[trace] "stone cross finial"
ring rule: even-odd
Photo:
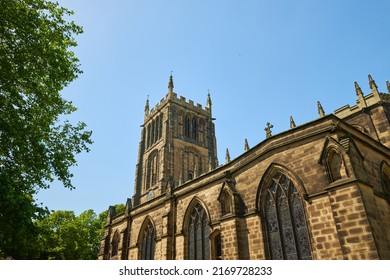
[[[295,122],[292,116],[290,116],[290,128],[295,128],[296,126]]]
[[[320,117],[324,117],[325,116],[325,112],[320,102],[321,101],[317,101],[318,113]]]
[[[268,122],[267,121],[266,128],[264,129],[266,132],[266,138],[268,138],[272,136],[272,132],[271,130],[273,127],[273,125]]]

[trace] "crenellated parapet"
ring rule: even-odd
[[[183,96],[179,96],[175,93],[169,94],[169,93],[164,97],[166,98],[161,99],[159,103],[157,103],[154,107],[149,110],[145,110],[145,122],[146,122],[150,119],[151,119],[157,114],[166,106],[168,102],[179,105],[183,109],[191,111],[198,114],[207,115],[211,117],[211,113],[210,109],[206,106],[206,107],[198,103],[194,103],[194,101],[192,100],[188,100],[184,97]]]

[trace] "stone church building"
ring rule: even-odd
[[[236,260],[245,259],[390,259],[390,84],[387,80],[387,93],[380,93],[375,82],[369,75],[370,93],[365,95],[355,81],[357,101],[353,106],[346,105],[327,116],[318,101],[319,118],[298,126],[290,118],[290,129],[276,135],[271,134],[272,125],[267,124],[265,140],[250,148],[245,141],[245,152],[231,161],[227,150],[225,164],[219,164],[217,157],[217,147],[210,94],[204,107],[174,93],[173,79],[170,75],[167,95],[152,110],[147,100],[139,147],[133,198],[127,199],[125,213],[117,215],[114,206],[109,208],[104,234],[101,240],[99,259],[153,259],[157,260],[208,259]]]

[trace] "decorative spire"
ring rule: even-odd
[[[357,96],[363,96],[363,93],[360,87],[356,81],[354,82],[355,88],[355,89]]]
[[[317,101],[318,113],[320,117],[320,118],[325,116],[325,112],[320,102],[321,101]]]
[[[171,73],[169,80],[168,87],[168,93],[172,94],[173,92],[174,85],[173,81],[172,70]]]
[[[144,111],[146,116],[147,115],[149,114],[149,96],[148,94],[147,98]]]
[[[210,95],[210,90],[208,90],[208,95],[207,99],[206,108],[210,109],[211,110],[212,103]]]
[[[194,179],[198,177],[198,165],[195,165],[194,168],[194,177],[193,175]]]
[[[372,78],[371,75],[368,75],[369,83],[371,89],[374,96],[377,101],[380,101],[381,99],[378,89],[378,88],[375,82]]]
[[[390,82],[388,81],[386,81],[386,82],[388,93],[390,93]]]
[[[356,81],[354,82],[356,94],[358,97],[359,105],[362,107],[366,107],[366,105],[363,93],[360,87]]]
[[[368,77],[369,83],[370,88],[374,91],[377,91],[378,90],[377,86],[375,82],[369,73]]]
[[[271,128],[273,128],[273,125],[268,122],[267,121],[266,128],[264,129],[266,132],[266,138],[268,138],[272,136],[272,133]]]
[[[247,151],[250,149],[248,143],[247,139],[245,139],[245,143],[244,150]]]
[[[292,116],[290,116],[290,128],[295,128],[296,126],[295,122]]]
[[[226,150],[226,155],[225,160],[226,158],[226,164],[230,162],[230,156],[228,148]]]

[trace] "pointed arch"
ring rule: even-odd
[[[258,190],[256,196],[256,206],[258,211],[261,212],[260,206],[261,202],[264,198],[262,195],[264,191],[263,189],[268,185],[272,183],[272,178],[278,173],[282,173],[292,180],[300,195],[306,200],[309,195],[303,183],[297,174],[289,169],[283,165],[278,163],[271,163],[264,173],[259,184]]]
[[[138,259],[143,260],[153,260],[154,258],[155,253],[156,233],[156,228],[154,223],[152,219],[148,216],[144,219],[144,221],[140,229],[140,231],[138,237]]]
[[[146,174],[147,174],[146,180],[145,191],[146,191],[157,184],[158,183],[159,169],[159,151],[156,149],[149,154],[147,162],[147,170]]]
[[[339,142],[332,138],[328,136],[326,139],[318,162],[325,167],[328,178],[329,183],[331,183],[341,179],[349,177],[353,175],[353,171],[351,167],[346,163],[351,163],[346,149],[348,150],[351,139],[347,138]],[[348,148],[344,148],[340,142],[343,142]],[[361,153],[358,151],[359,155]]]
[[[190,203],[187,209],[184,217],[183,226],[183,233],[185,237],[185,253],[186,259],[195,260],[206,260],[210,259],[211,248],[210,243],[210,216],[207,208],[203,202],[198,198],[194,197]]]
[[[235,185],[235,180],[227,179],[222,185],[220,192],[217,199],[220,205],[221,216],[230,215],[228,214],[235,215],[243,215],[246,211],[246,207],[242,198],[237,189]]]
[[[304,200],[308,195],[299,177],[282,165],[273,163],[269,167],[264,174],[259,185],[256,204],[261,217],[267,257],[271,259],[312,259],[309,232],[307,227]]]

